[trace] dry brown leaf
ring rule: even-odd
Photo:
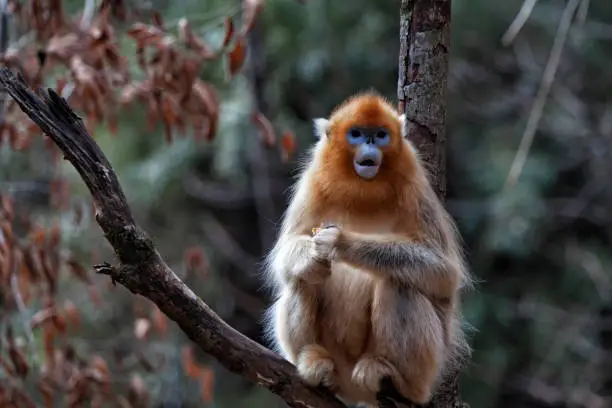
[[[239,37],[235,44],[233,49],[227,53],[228,59],[228,69],[229,79],[233,78],[236,74],[242,67],[245,61],[246,57],[247,50],[246,41],[245,37]]]
[[[106,362],[102,357],[98,355],[94,355],[91,359],[91,360],[90,364],[92,368],[98,372],[100,376],[107,377],[110,375],[110,371]]]
[[[203,368],[199,379],[200,385],[201,396],[202,402],[206,403],[210,403],[213,401],[214,387],[214,374],[212,370],[208,368]]]
[[[2,369],[8,376],[13,377],[16,375],[15,371],[11,364],[10,364],[6,361],[0,355],[0,369]]]
[[[13,332],[11,327],[9,326],[6,331],[6,338],[8,355],[17,375],[23,379],[27,377],[29,370],[29,366],[23,352],[16,344],[13,336]]]
[[[144,407],[148,406],[148,393],[145,382],[143,380],[139,375],[135,374],[131,378],[128,390],[128,400],[132,406]]]
[[[53,408],[54,406],[53,402],[54,390],[52,383],[45,378],[42,378],[39,382],[38,388],[43,397],[43,403],[45,408]]]
[[[200,377],[202,369],[197,363],[194,358],[192,346],[188,345],[182,346],[181,354],[181,358],[184,372],[188,377],[196,379]]]
[[[153,11],[152,16],[152,21],[155,26],[162,30],[164,29],[163,18],[159,12],[157,11]]]
[[[58,334],[63,334],[65,333],[67,328],[66,319],[63,314],[62,314],[58,312],[51,317],[51,320]]]
[[[59,246],[61,239],[61,233],[60,228],[58,224],[55,224],[49,231],[48,235],[49,243],[49,248],[52,250],[57,250]]]
[[[62,61],[67,61],[76,54],[84,51],[82,37],[75,32],[58,35],[54,35],[47,44],[45,50],[46,54],[50,57],[56,58]]]
[[[77,328],[80,324],[80,314],[76,306],[69,300],[65,300],[63,307],[64,315],[69,322],[70,325]]]
[[[7,194],[3,194],[1,197],[1,206],[2,212],[5,216],[7,220],[12,220],[14,216],[14,210],[13,199]]]
[[[67,265],[72,275],[73,275],[78,279],[87,284],[90,285],[92,284],[92,280],[90,275],[88,274],[86,269],[77,261],[73,258],[69,258],[66,262]]]
[[[235,32],[234,25],[233,21],[231,17],[227,17],[225,20],[225,31],[224,38],[222,44],[222,48],[224,48],[229,44],[233,37]]]
[[[195,79],[193,86],[193,93],[190,102],[194,106],[189,108],[201,113],[203,109],[206,113],[208,121],[208,128],[204,135],[205,140],[210,141],[214,138],[216,134],[219,114],[219,105],[217,96],[213,87],[209,84],[198,79]]]
[[[57,312],[55,308],[51,307],[46,308],[41,310],[34,314],[30,320],[30,324],[32,328],[37,328],[48,322],[50,322],[52,318]]]
[[[134,332],[135,336],[135,337],[141,340],[147,337],[151,327],[151,322],[147,319],[143,318],[139,318],[135,320]]]
[[[27,245],[23,250],[22,275],[27,275],[30,282],[34,284],[39,282],[42,274],[41,267],[39,260],[36,253],[30,245]]]
[[[160,28],[142,23],[137,22],[127,31],[127,35],[133,38],[137,41],[139,47],[147,45],[158,45],[161,41],[166,35]]]
[[[187,272],[195,271],[201,273],[202,277],[207,277],[208,271],[209,269],[207,260],[203,248],[198,246],[194,246],[187,249],[184,254],[185,263],[187,268]]]
[[[12,223],[8,220],[3,220],[1,224],[0,223],[0,228],[2,232],[4,240],[8,243],[7,244],[11,245],[14,239],[13,232]]]
[[[98,287],[97,286],[92,284],[93,285],[88,285],[88,291],[89,297],[91,301],[95,306],[100,307],[101,305],[101,299]]]
[[[40,247],[38,249],[38,255],[41,262],[43,275],[48,285],[48,292],[51,294],[55,294],[57,289],[57,280],[58,278],[57,271],[53,269],[53,267],[45,249],[46,248]]]
[[[168,320],[164,313],[155,305],[153,305],[151,315],[151,319],[155,328],[158,333],[163,335],[167,332],[168,328]]]
[[[38,246],[43,246],[46,240],[46,230],[43,230],[45,229],[39,227],[35,227],[30,233],[30,241],[33,245]]]
[[[282,134],[281,140],[281,157],[283,162],[288,162],[291,158],[295,152],[297,148],[297,143],[295,137],[291,131],[287,131]]]
[[[165,132],[166,138],[168,142],[172,142],[172,126],[176,124],[180,120],[179,107],[176,101],[171,95],[164,94],[161,98],[159,110],[161,111],[162,117],[165,127]]]
[[[52,366],[55,364],[55,355],[54,357],[55,351],[54,343],[55,335],[55,328],[50,325],[46,325],[43,330],[43,345],[46,363]]]
[[[181,18],[178,23],[179,33],[179,39],[184,43],[187,48],[197,52],[198,55],[205,59],[210,59],[215,55],[210,46],[201,39],[196,36],[193,32],[186,18]]]
[[[270,121],[260,112],[255,112],[252,116],[252,121],[258,128],[260,132],[261,138],[265,145],[269,146],[273,146],[276,141],[276,134],[272,125]]]

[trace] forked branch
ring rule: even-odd
[[[176,275],[163,260],[146,233],[136,225],[122,188],[112,167],[98,145],[88,133],[82,121],[59,95],[52,90],[38,92],[40,97],[28,87],[21,77],[17,78],[6,68],[0,68],[0,84],[11,96],[21,108],[61,150],[66,158],[76,169],[92,194],[96,210],[96,219],[114,250],[119,261],[117,265],[103,264],[96,267],[97,271],[108,275],[134,293],[139,294],[151,300],[171,319],[176,322],[189,338],[203,350],[216,358],[225,368],[266,388],[283,398],[290,407],[309,408],[341,408],[345,406],[326,389],[309,387],[297,376],[294,366],[274,353],[246,337],[228,325],[193,292]]]

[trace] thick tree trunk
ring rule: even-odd
[[[431,182],[440,199],[444,200],[446,193],[446,104],[448,63],[450,42],[451,0],[402,0],[400,12],[401,21],[398,90],[399,110],[406,114],[408,136],[420,152],[428,167]],[[428,408],[464,407],[459,394],[459,371],[451,375],[439,388]]]
[[[446,98],[448,63],[448,57],[450,45],[450,24],[451,0],[402,0],[400,12],[401,25],[400,30],[400,45],[398,91],[399,109],[406,113],[409,138],[413,141],[427,163],[431,176],[431,181],[440,198],[444,199],[446,192]]]

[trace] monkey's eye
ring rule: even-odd
[[[384,130],[381,130],[376,133],[376,144],[379,145],[384,145],[388,144],[390,140],[390,136],[388,132]]]
[[[361,130],[357,129],[350,129],[347,134],[347,139],[350,144],[360,144],[364,142],[365,136],[363,132]]]

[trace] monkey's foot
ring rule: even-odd
[[[334,386],[334,363],[330,356],[328,351],[323,347],[317,344],[313,344],[304,347],[298,357],[296,366],[299,374],[306,383],[314,386],[323,385],[329,387]]]
[[[381,380],[385,377],[390,376],[388,377],[396,378],[398,374],[397,370],[387,359],[383,357],[367,356],[358,361],[353,370],[352,375],[352,381],[361,388],[364,388],[373,393],[379,393],[381,386]]]

